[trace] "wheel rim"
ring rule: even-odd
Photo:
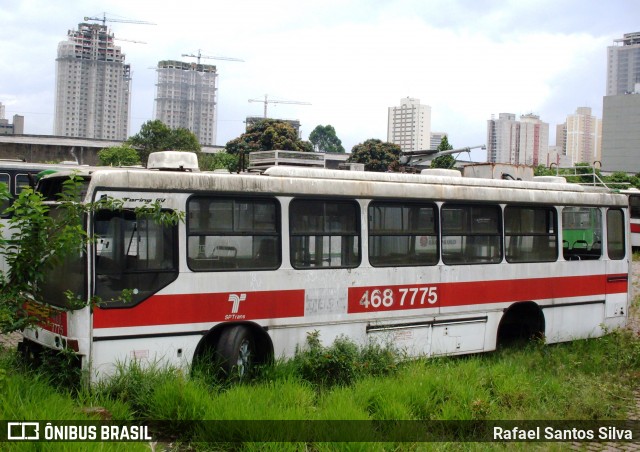
[[[248,372],[250,368],[251,362],[251,345],[249,340],[245,339],[242,342],[239,348],[238,355],[237,364],[237,369],[239,377],[244,377]]]

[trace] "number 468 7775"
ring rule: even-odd
[[[434,305],[438,299],[437,287],[427,287],[409,287],[387,288],[368,290],[366,289],[358,303],[367,309],[370,307],[375,309],[381,307],[385,308],[398,307],[412,307]]]

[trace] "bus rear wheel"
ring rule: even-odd
[[[235,381],[239,381],[247,379],[253,372],[254,363],[257,357],[256,352],[255,340],[249,328],[245,326],[240,325],[224,329],[219,339],[217,346],[217,353],[220,360],[220,366],[223,373],[228,379]]]

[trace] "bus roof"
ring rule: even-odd
[[[86,176],[91,178],[88,194],[105,190],[116,191],[142,191],[212,193],[244,193],[320,197],[324,196],[392,198],[424,200],[450,200],[587,205],[627,205],[627,198],[610,190],[598,187],[584,187],[577,184],[485,179],[464,177],[436,176],[421,174],[383,173],[289,167],[279,166],[268,169],[263,175],[250,173],[230,174],[207,172],[172,172],[152,170],[112,169],[90,171]]]

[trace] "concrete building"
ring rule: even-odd
[[[20,135],[24,133],[24,116],[18,115],[17,114],[13,116],[13,123],[9,123],[8,119],[5,118],[5,107],[0,101],[0,135]]]
[[[602,143],[602,169],[606,171],[623,171],[629,173],[640,173],[640,83],[637,83],[634,92],[630,94],[610,96],[605,96],[603,100]]]
[[[532,114],[527,114],[520,117],[520,140],[519,144],[516,164],[531,166],[537,166],[541,164],[547,166],[549,165],[549,124],[541,121],[539,116]]]
[[[593,164],[593,162],[601,160],[601,153],[602,121],[591,114],[592,111],[590,107],[578,107],[575,114],[571,114],[567,116],[566,125],[566,141],[565,152],[572,166],[578,163],[586,163]]]
[[[516,115],[509,113],[500,113],[497,120],[494,116],[488,121],[487,130],[487,161],[491,163],[505,163],[534,166],[541,164],[547,165],[549,160],[548,153],[549,125],[540,120],[539,116],[531,114],[521,115],[520,121],[516,120]]]
[[[448,133],[444,132],[431,132],[430,146],[429,149],[437,149],[440,145],[443,138],[447,137],[448,140]]]
[[[606,96],[622,95],[633,92],[636,83],[640,82],[640,32],[623,34],[623,38],[614,40],[614,45],[607,48],[607,83]]]
[[[214,145],[216,140],[217,118],[217,71],[215,65],[210,65],[169,60],[158,62],[157,69],[157,79],[155,105],[155,118],[163,122],[172,129],[183,128],[187,129],[194,133],[201,145]]]
[[[0,118],[0,135],[20,135],[24,134],[24,116],[18,115],[17,114],[13,116],[13,123],[9,123],[8,119]]]
[[[68,40],[59,43],[56,64],[56,85],[54,119],[54,134],[60,136],[90,138],[112,140],[125,140],[128,135],[130,107],[131,75],[130,66],[125,63],[125,57],[119,46],[114,45],[114,36],[105,25],[85,23],[80,23],[77,30],[68,30]]]
[[[431,107],[427,105],[421,105],[419,99],[411,98],[402,98],[399,107],[388,107],[388,126],[387,141],[399,145],[403,152],[431,149]]]

